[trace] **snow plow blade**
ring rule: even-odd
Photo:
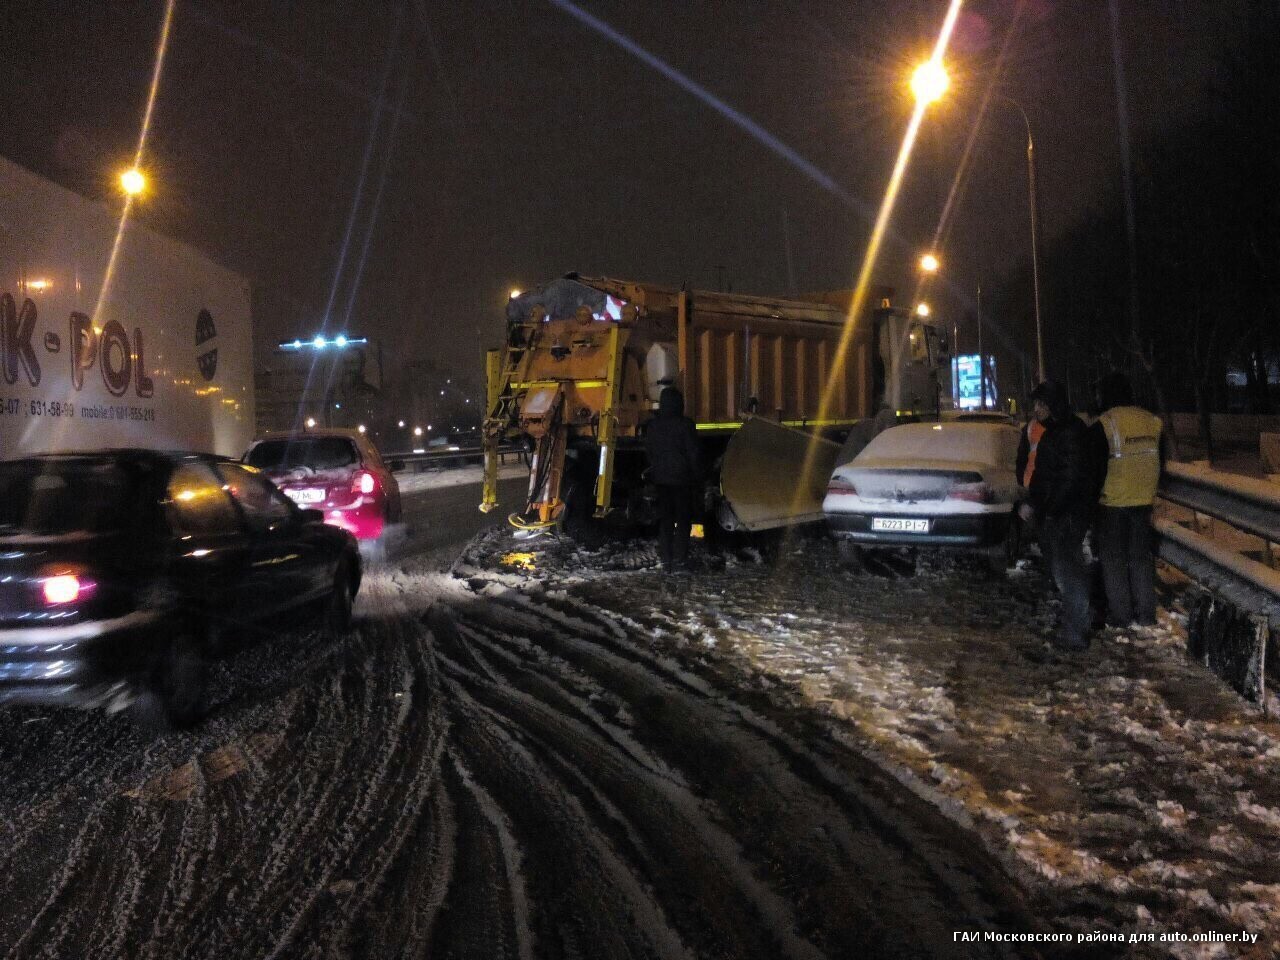
[[[823,518],[822,504],[828,481],[835,467],[840,445],[805,432],[761,417],[751,417],[746,420],[729,441],[722,462],[720,482],[722,496],[729,511],[721,510],[721,523],[726,529],[756,531],[817,521]],[[814,445],[812,468],[808,477],[802,477],[810,445]]]

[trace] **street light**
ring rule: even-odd
[[[136,168],[131,168],[122,172],[120,176],[121,189],[130,197],[135,197],[139,195],[146,189],[147,183],[145,175]]]
[[[1040,300],[1038,241],[1039,226],[1034,143],[1028,114],[1020,103],[1004,94],[995,95],[1018,110],[1023,120],[1027,136],[1027,151],[1034,305],[1038,375],[1042,383],[1046,378]],[[913,73],[910,82],[910,89],[917,100],[926,105],[936,102],[949,88],[949,78],[945,69],[939,61],[932,59],[918,66]],[[928,255],[920,261],[921,268],[928,272],[932,272],[925,261],[933,255]]]
[[[422,436],[423,432],[422,428],[419,426],[415,426],[413,430],[414,436],[418,437]]]
[[[921,257],[919,264],[921,270],[927,273],[936,273],[940,267],[940,262],[937,256],[932,253],[927,253]]]
[[[910,88],[917,100],[927,105],[939,100],[949,87],[949,77],[941,62],[935,59],[931,59],[919,65],[912,74]]]
[[[917,305],[916,310],[917,315],[923,318],[927,318],[930,314],[930,309],[927,303],[922,302]]]
[[[404,420],[399,420],[398,423],[398,427],[402,429],[406,426],[406,424]]]
[[[306,427],[309,429],[313,429],[316,425],[316,421],[314,417],[308,417],[306,421]]]

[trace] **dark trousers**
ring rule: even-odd
[[[689,486],[668,486],[658,485],[657,490],[657,504],[659,519],[659,553],[664,566],[683,565],[687,562],[692,521],[694,488]]]
[[[1113,626],[1126,626],[1131,623],[1152,624],[1156,623],[1155,574],[1152,547],[1151,506],[1135,507],[1101,507],[1097,524],[1098,544],[1108,608],[1107,619]]]
[[[1087,646],[1091,622],[1090,599],[1090,573],[1083,554],[1083,542],[1089,525],[1086,517],[1068,514],[1058,516],[1044,517],[1039,528],[1040,544],[1051,576],[1061,596],[1063,608],[1057,639],[1058,646],[1080,649]]]

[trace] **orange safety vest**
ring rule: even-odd
[[[1107,438],[1109,453],[1105,480],[1100,498],[1101,505],[1109,507],[1150,506],[1157,492],[1161,467],[1159,455],[1159,446],[1162,423],[1159,418],[1138,407],[1120,405],[1105,412],[1098,418]]]
[[[1029,445],[1029,451],[1022,481],[1024,487],[1029,488],[1035,467],[1037,447],[1046,429],[1043,423],[1033,418],[1028,425],[1027,434]]]

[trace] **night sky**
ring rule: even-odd
[[[927,54],[945,13],[945,0],[806,2],[581,0],[580,6],[754,121],[839,185],[835,193],[553,2],[251,3],[180,0],[146,156],[155,188],[140,210],[144,222],[196,245],[253,281],[258,347],[327,327],[383,338],[390,356],[478,370],[480,345],[497,345],[506,292],[571,270],[713,288],[724,278],[737,292],[788,293],[787,236],[797,291],[849,287],[911,110],[905,76]],[[932,238],[985,88],[992,83],[1027,107],[1038,143],[1043,231],[1052,238],[1122,187],[1112,48],[1107,0],[1025,0],[1015,36],[1008,38],[1016,0],[967,2],[949,57],[954,90],[929,114],[876,276],[910,294],[915,256]],[[5,67],[0,73],[1,153],[84,194],[107,198],[136,145],[164,2],[10,2],[0,12]],[[1132,137],[1137,140],[1202,110],[1246,0],[1118,0]],[[1011,107],[991,105],[943,254],[949,290],[931,290],[935,312],[958,315],[980,279],[990,285],[1025,262],[1029,245],[1023,123]]]

